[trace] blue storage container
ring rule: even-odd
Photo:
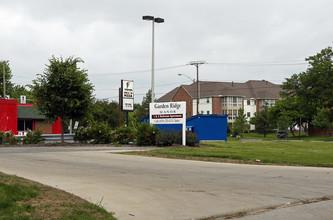
[[[199,137],[199,141],[212,141],[217,140],[215,141],[222,140],[227,141],[227,115],[196,115],[186,120],[186,127],[188,131],[196,133]],[[182,124],[155,124],[159,129],[163,131],[165,129],[169,130],[172,129],[178,131],[182,129]],[[149,115],[140,120],[142,124],[144,122],[149,123]]]

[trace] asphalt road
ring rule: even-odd
[[[102,147],[98,148],[84,147],[39,147],[35,148],[0,148],[0,171],[9,174],[13,174],[65,190],[95,203],[100,203],[108,210],[114,212],[116,217],[121,220],[142,219],[146,220],[155,219],[197,219],[214,216],[212,219],[223,219],[231,216],[242,219],[331,219],[333,215],[333,168],[327,168],[246,165],[166,159],[113,154],[109,152],[116,150],[129,150],[133,148],[116,148]]]

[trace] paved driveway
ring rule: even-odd
[[[330,219],[333,214],[333,169],[329,168],[296,167],[278,166],[266,166],[231,164],[165,159],[114,154],[108,153],[123,148],[64,148],[54,147],[52,148],[0,148],[0,172],[17,175],[68,191],[95,203],[101,202],[106,209],[115,212],[115,216],[121,220],[140,219],[195,219],[213,216],[223,216],[233,213],[250,210],[254,211],[269,207],[279,207],[279,211],[283,210],[290,206],[299,208],[305,205],[304,203],[313,202],[308,205],[320,205],[320,200],[326,196],[330,200],[322,202],[325,211],[320,219]],[[266,219],[265,215],[260,219]]]

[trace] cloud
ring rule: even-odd
[[[0,36],[0,58],[9,60],[12,70],[14,84],[28,84],[35,78],[37,73],[42,73],[51,55],[67,57],[74,55],[82,58],[85,62],[82,66],[88,70],[90,80],[96,86],[95,97],[102,98],[112,97],[115,101],[121,78],[134,80],[136,91],[136,102],[141,102],[143,96],[150,87],[151,47],[151,22],[143,21],[141,16],[146,15],[158,16],[165,19],[165,23],[155,25],[155,68],[168,67],[181,65],[181,67],[164,70],[156,70],[156,87],[157,97],[183,83],[191,83],[187,78],[177,76],[179,72],[195,78],[196,72],[194,66],[185,66],[191,60],[205,60],[209,63],[235,63],[235,65],[219,65],[205,64],[200,67],[200,79],[216,81],[246,81],[252,79],[265,79],[280,84],[286,77],[304,70],[306,65],[273,66],[239,65],[238,63],[290,61],[300,61],[331,45],[333,32],[330,27],[333,19],[330,15],[333,2],[326,0],[296,0],[292,1],[280,0],[267,1],[263,0],[246,1],[218,0],[197,1],[183,0],[158,1],[154,0],[132,0],[116,1],[100,0],[96,1],[88,0],[47,0],[3,0],[0,9],[0,24],[2,32]],[[136,70],[147,70],[142,73]]]

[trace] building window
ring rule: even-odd
[[[260,100],[259,104],[260,106],[261,107],[266,105],[266,106],[270,107],[275,105],[275,101],[277,100],[274,99],[263,99],[265,100]]]
[[[31,120],[18,120],[17,126],[17,130],[20,131],[34,130],[33,129],[33,121]]]
[[[248,106],[251,105],[251,100],[247,100],[247,104]]]
[[[210,103],[210,101],[208,97],[207,99],[207,103]]]
[[[247,117],[250,118],[251,117],[251,113],[249,112],[247,112]]]
[[[223,106],[226,107],[242,107],[242,97],[223,97],[222,100]]]

